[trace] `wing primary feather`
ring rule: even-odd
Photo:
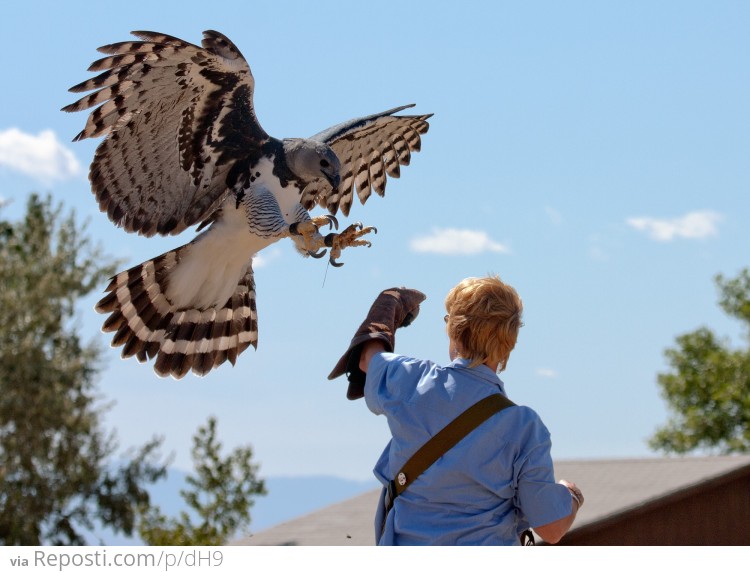
[[[391,116],[397,112],[413,107],[417,104],[408,104],[402,106],[396,107],[389,110],[363,117],[344,122],[331,127],[311,137],[311,139],[325,142],[330,144],[349,133],[358,129],[381,117]]]
[[[131,31],[131,34],[142,40],[159,44],[165,44],[179,46],[190,46],[197,47],[197,46],[179,38],[169,35],[161,33],[149,31]]]

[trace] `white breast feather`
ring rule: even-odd
[[[273,175],[273,155],[269,158],[263,158],[259,161],[254,170],[259,176],[255,184],[264,187],[274,195],[278,204],[282,215],[287,224],[298,222],[296,215],[300,205],[299,200],[300,195],[298,187],[293,183],[289,183],[286,187],[282,187],[279,183],[279,179]]]
[[[193,308],[223,307],[236,288],[240,279],[246,272],[253,255],[279,239],[278,237],[263,238],[249,232],[244,208],[235,209],[233,204],[226,204],[220,219],[206,232],[197,239],[185,250],[180,262],[171,274],[166,294],[169,300],[179,308]]]

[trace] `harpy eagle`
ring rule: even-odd
[[[69,89],[73,92],[92,92],[62,110],[78,111],[96,107],[74,141],[103,136],[90,167],[89,179],[100,208],[116,226],[145,236],[174,235],[197,223],[200,234],[191,242],[115,275],[95,309],[108,316],[101,330],[114,333],[112,347],[122,346],[122,358],[134,356],[142,362],[155,358],[154,369],[161,376],[183,377],[190,370],[201,376],[228,360],[234,365],[238,355],[251,345],[257,347],[257,317],[252,256],[278,240],[289,236],[302,254],[320,258],[330,249],[329,262],[335,266],[344,247],[370,245],[362,237],[375,229],[355,223],[340,233],[321,234],[318,229],[338,227],[336,212],[348,215],[355,190],[363,205],[373,191],[383,196],[387,175],[398,178],[400,165],[407,165],[428,129],[428,115],[395,115],[412,104],[341,123],[312,137],[279,139],[269,136],[258,123],[253,105],[254,79],[245,58],[230,40],[216,31],[205,31],[201,47],[158,32],[132,32],[140,41],[121,42],[98,48],[107,56],[91,64],[89,71],[102,73]],[[331,214],[311,218],[308,211],[319,205]]]

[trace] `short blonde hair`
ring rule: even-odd
[[[484,278],[466,278],[453,288],[448,294],[445,300],[445,306],[448,314],[447,321],[448,335],[456,345],[462,358],[471,360],[470,367],[474,367],[488,360],[499,362],[499,371],[504,370],[511,352],[515,347],[519,330],[522,325],[523,304],[521,299],[514,288],[504,283],[496,276],[492,275]]]

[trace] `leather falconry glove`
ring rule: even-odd
[[[366,318],[359,327],[351,341],[350,345],[327,378],[332,380],[346,372],[349,383],[347,398],[353,400],[363,397],[366,374],[358,367],[363,343],[372,340],[380,340],[385,344],[387,351],[392,352],[395,348],[395,333],[397,328],[409,326],[419,313],[419,306],[427,297],[418,290],[403,288],[392,288],[382,291],[372,305]]]

